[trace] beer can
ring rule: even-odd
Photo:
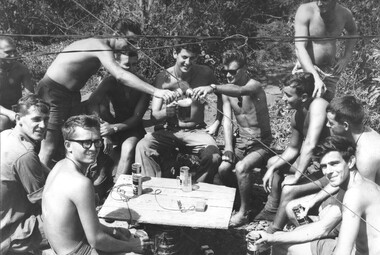
[[[302,225],[307,224],[311,222],[310,218],[308,217],[305,211],[305,208],[300,204],[299,204],[292,209],[294,213],[296,219],[299,224]]]
[[[132,181],[133,195],[137,196],[142,194],[142,181],[141,168],[141,164],[137,163],[133,163],[132,166]]]
[[[256,246],[256,241],[261,238],[261,235],[257,233],[253,232],[251,232],[246,235],[247,247],[247,255],[258,255],[259,253],[259,248],[257,244]]]
[[[181,188],[183,184],[183,180],[184,180],[187,175],[188,177],[189,171],[190,173],[190,168],[186,166],[182,166],[181,168],[180,166],[180,184]]]

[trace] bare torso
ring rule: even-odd
[[[77,180],[83,181],[83,178],[85,178],[90,181],[75,169],[69,160],[65,159],[57,163],[57,164],[50,173],[44,188],[42,203],[42,208],[44,220],[44,228],[50,244],[57,254],[66,254],[72,251],[85,236],[80,219],[75,206],[69,198],[76,195],[73,194],[72,187],[79,184]]]
[[[336,5],[335,12],[326,18],[322,18],[318,7],[315,2],[311,2],[304,5],[305,9],[305,15],[309,15],[308,24],[308,36],[317,37],[336,37],[341,35],[345,27],[346,22],[346,17],[348,10],[344,7],[338,4]],[[325,40],[308,40],[306,48],[313,63],[314,64],[320,67],[330,67],[334,65],[336,61],[336,39],[329,40],[323,39]]]
[[[109,54],[113,54],[110,47],[105,39],[100,39],[90,38],[74,42],[67,47],[62,51],[79,51],[81,52],[64,53],[60,53],[49,67],[46,74],[54,81],[64,86],[71,91],[78,91],[83,88],[90,77],[97,72],[101,65],[99,58],[99,54],[107,54],[106,50],[109,50]],[[91,52],[91,50],[105,50],[105,52]]]
[[[190,88],[194,88],[209,85],[215,83],[215,77],[212,71],[209,67],[200,65],[193,65],[191,72],[191,74],[186,80],[190,86]],[[198,124],[204,125],[204,106],[205,104],[198,101],[193,101],[191,107],[191,116],[189,121],[185,122],[179,121],[178,125],[181,127],[193,127]],[[166,70],[173,75],[162,73],[158,74],[161,76],[165,76],[163,81],[161,85],[157,84],[158,88],[174,90],[178,89],[177,81],[175,77],[173,77],[174,73],[174,67],[171,67]]]

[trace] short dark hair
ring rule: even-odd
[[[296,93],[299,97],[300,96],[305,93],[310,97],[312,97],[314,89],[314,79],[313,74],[305,72],[301,72],[303,73],[298,73],[290,75],[285,78],[283,83],[285,87],[289,86],[296,89]]]
[[[98,117],[94,115],[76,115],[78,116],[73,116],[68,119],[64,124],[62,128],[62,133],[64,140],[68,140],[72,138],[72,137],[75,132],[75,128],[80,127],[84,129],[88,129],[95,128],[100,132],[100,121]]]
[[[125,35],[127,32],[128,31],[132,32],[137,35],[141,35],[142,33],[140,26],[140,24],[130,19],[126,18],[122,19],[120,19],[115,22],[112,27],[115,30],[119,33],[123,35]]]
[[[29,109],[33,106],[35,106],[40,112],[44,113],[49,114],[50,109],[50,105],[42,100],[37,95],[33,94],[27,94],[19,99],[17,105],[14,106],[13,109],[16,112],[21,116],[25,116],[25,115],[29,114]]]
[[[356,145],[350,140],[345,137],[339,136],[330,136],[326,138],[321,142],[321,143],[314,148],[313,153],[313,158],[318,161],[320,161],[326,154],[330,152],[335,151],[339,152],[342,156],[343,159],[347,162],[351,157],[355,155],[356,151]]]
[[[176,40],[176,44],[174,47],[174,51],[175,49],[176,53],[180,53],[182,49],[189,51],[198,55],[201,53],[201,48],[199,44],[200,43],[195,40],[190,40],[178,39],[180,40]]]
[[[333,98],[327,107],[326,111],[331,113],[335,115],[335,120],[340,123],[346,121],[354,125],[362,125],[365,116],[365,112],[362,103],[358,99],[351,95],[347,95],[349,96],[345,96],[337,98]]]
[[[234,61],[238,62],[239,68],[246,66],[246,59],[244,55],[241,51],[235,50],[229,50],[225,52],[224,51],[222,58],[223,65],[227,65]]]

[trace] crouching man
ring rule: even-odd
[[[120,253],[134,252],[141,253],[149,243],[146,241],[132,236],[128,230],[120,228],[112,228],[102,225],[99,221],[96,214],[95,205],[94,187],[90,179],[85,177],[85,173],[90,165],[94,163],[102,145],[102,139],[100,135],[100,124],[98,118],[86,115],[80,115],[69,118],[63,126],[62,130],[66,152],[66,158],[58,162],[52,170],[47,179],[45,188],[43,194],[42,208],[44,220],[44,228],[49,242],[52,248],[58,255],[69,254],[87,254]]]

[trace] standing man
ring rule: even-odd
[[[102,140],[100,134],[100,124],[98,118],[92,116],[82,115],[71,117],[67,120],[62,129],[66,154],[66,158],[57,163],[48,176],[43,193],[42,208],[44,220],[44,227],[47,238],[53,250],[58,254],[102,254],[101,252],[113,253],[130,252],[142,253],[143,249],[147,248],[148,242],[132,235],[127,229],[117,228],[111,228],[101,224],[97,216],[95,208],[95,196],[93,184],[90,179],[85,176],[85,172],[88,170],[89,166],[95,162],[100,149],[102,145]],[[66,187],[70,184],[70,188]]]
[[[224,68],[222,71],[226,76],[228,84],[206,86],[193,89],[193,97],[203,97],[212,91],[222,94],[224,119],[224,125],[225,149],[222,158],[222,162],[219,168],[219,176],[223,184],[228,185],[235,184],[237,179],[241,203],[239,211],[231,217],[230,226],[235,227],[242,225],[248,222],[249,201],[251,195],[252,177],[252,172],[254,168],[259,168],[265,163],[270,154],[268,149],[272,140],[270,124],[265,91],[259,82],[249,77],[247,71],[247,65],[246,60],[242,52],[235,50],[229,50],[223,54],[223,64]],[[241,129],[234,145],[233,135],[232,110]]]
[[[108,76],[103,80],[92,94],[89,100],[91,111],[97,113],[104,121],[101,125],[101,136],[110,136],[114,144],[121,146],[120,158],[115,178],[115,182],[120,175],[130,173],[130,169],[135,157],[135,149],[137,142],[143,138],[146,133],[142,123],[142,119],[149,105],[149,96],[129,87],[124,86],[112,76]],[[138,56],[136,51],[130,51],[126,54],[120,54],[118,61],[122,68],[136,75],[136,69],[138,62]],[[113,104],[114,116],[110,113],[109,103]]]
[[[37,154],[39,145],[46,132],[49,113],[49,106],[34,95],[30,94],[23,97],[18,101],[16,117],[16,125],[14,129],[6,130],[0,133],[1,149],[1,157],[0,210],[0,229],[1,237],[0,254],[7,254],[7,252],[18,253],[22,253],[33,252],[42,246],[46,246],[47,242],[43,230],[41,214],[41,205],[42,191],[49,170],[41,163]]]
[[[17,56],[17,53],[14,41],[8,37],[0,36],[0,131],[14,127],[16,113],[13,111],[12,106],[17,104],[17,102],[22,96],[22,89],[25,89],[25,93],[32,93],[34,89],[30,74],[28,68],[23,64],[13,59]]]
[[[136,150],[136,162],[142,164],[143,173],[148,176],[167,176],[166,173],[162,173],[159,163],[159,158],[164,154],[172,151],[178,148],[181,152],[197,154],[200,156],[200,166],[196,174],[197,181],[212,183],[214,176],[217,172],[221,160],[220,156],[220,152],[214,139],[205,129],[206,125],[204,121],[204,104],[200,101],[196,100],[192,100],[190,107],[190,115],[188,119],[177,118],[175,109],[176,105],[173,103],[164,107],[162,98],[154,97],[152,101],[152,117],[161,122],[168,122],[164,125],[157,125],[154,132],[145,136],[137,145]],[[173,53],[173,56],[176,62],[173,66],[158,74],[155,81],[155,86],[160,89],[178,90],[182,84],[186,84],[190,89],[215,83],[216,79],[211,69],[206,66],[196,64],[197,57],[200,52],[200,47],[195,44],[186,44],[188,45],[176,47]],[[188,90],[183,87],[182,91]]]
[[[117,52],[128,50],[131,46],[131,42],[123,38],[108,38],[104,39],[90,38],[74,42],[66,47],[57,57],[49,67],[44,77],[39,83],[36,91],[45,101],[51,104],[51,112],[46,139],[43,141],[40,154],[41,161],[49,167],[53,165],[52,160],[61,138],[60,128],[69,116],[75,115],[80,102],[80,89],[84,87],[89,78],[102,66],[113,76],[124,85],[141,91],[162,99],[166,102],[172,101],[175,97],[175,93],[171,91],[157,89],[145,82],[141,80],[135,75],[130,72],[123,69],[116,61],[115,56]],[[133,36],[141,33],[139,25],[129,20],[119,20],[113,27],[120,35]]]
[[[341,5],[335,0],[319,0],[312,2],[303,4],[298,8],[295,18],[295,45],[298,61],[292,73],[301,72],[308,72],[313,75],[315,82],[315,88],[312,96],[322,96],[329,101],[334,97],[337,83],[342,72],[346,67],[351,57],[356,41],[356,39],[347,39],[345,43],[345,48],[343,56],[337,60],[336,57],[337,50],[336,39],[326,39],[322,37],[340,37],[344,29],[350,37],[357,35],[357,28],[351,11]],[[307,37],[321,37],[321,39],[315,38],[304,38]]]

